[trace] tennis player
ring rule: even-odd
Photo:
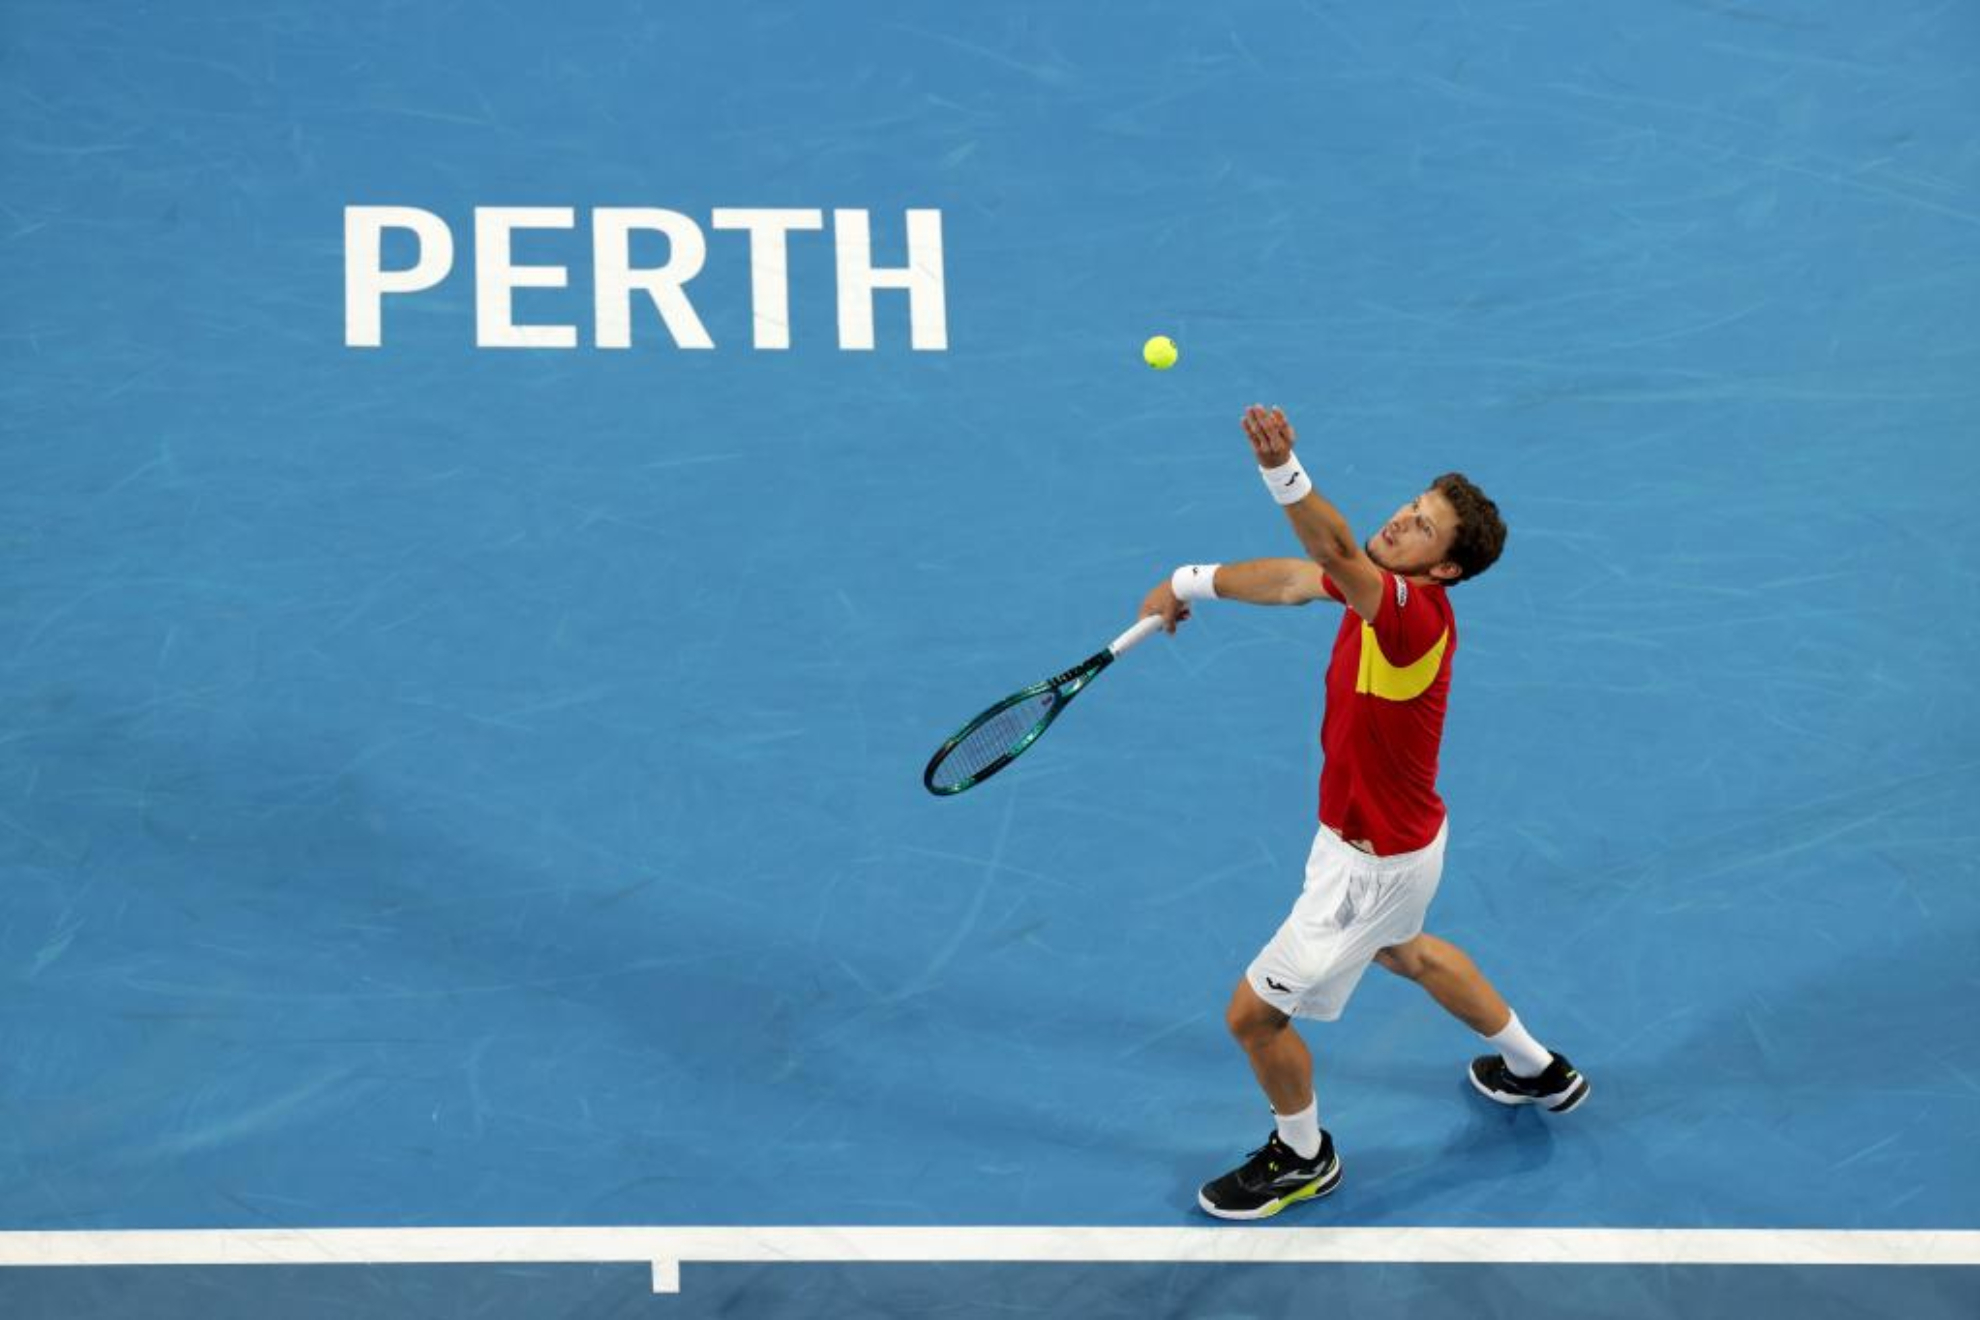
[[[1284,922],[1237,983],[1225,1018],[1275,1113],[1276,1131],[1243,1164],[1202,1187],[1198,1203],[1211,1215],[1231,1219],[1267,1218],[1294,1202],[1327,1194],[1338,1185],[1342,1169],[1331,1136],[1319,1123],[1309,1052],[1291,1019],[1336,1020],[1371,961],[1418,984],[1492,1048],[1470,1064],[1469,1082],[1490,1100],[1566,1113],[1587,1097],[1590,1085],[1565,1058],[1539,1043],[1463,950],[1422,930],[1441,875],[1449,826],[1435,780],[1457,631],[1448,589],[1487,570],[1500,555],[1507,533],[1494,503],[1460,473],[1445,474],[1400,509],[1364,544],[1358,544],[1341,512],[1315,489],[1293,452],[1295,433],[1281,410],[1252,406],[1242,420],[1267,488],[1281,504],[1309,557],[1184,566],[1147,594],[1141,613],[1161,616],[1171,632],[1201,599],[1227,599],[1262,605],[1300,605],[1327,599],[1347,606],[1327,670],[1318,828],[1306,865],[1304,889]]]

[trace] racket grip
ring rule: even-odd
[[[1136,624],[1113,641],[1108,648],[1112,655],[1117,658],[1162,629],[1164,620],[1158,615],[1150,615],[1139,620]]]

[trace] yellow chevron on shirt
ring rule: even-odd
[[[1448,627],[1424,656],[1407,666],[1396,666],[1382,653],[1372,625],[1362,622],[1360,660],[1355,689],[1358,694],[1368,694],[1391,701],[1409,701],[1421,695],[1435,682],[1450,639]]]

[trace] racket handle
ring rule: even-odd
[[[1136,624],[1113,641],[1108,649],[1116,659],[1163,628],[1163,619],[1157,614],[1141,618]]]

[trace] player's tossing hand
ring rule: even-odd
[[[1243,425],[1260,468],[1271,469],[1283,466],[1292,456],[1295,440],[1294,431],[1282,410],[1253,404],[1243,414]]]
[[[1173,634],[1181,622],[1191,617],[1189,604],[1177,598],[1168,579],[1164,579],[1146,595],[1140,610],[1140,617],[1159,616],[1164,620],[1164,632]]]

